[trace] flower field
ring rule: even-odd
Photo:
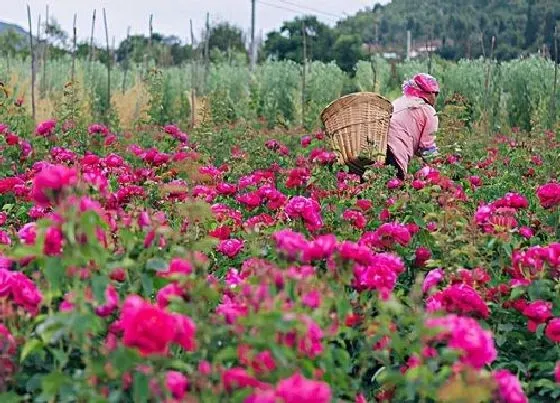
[[[31,132],[12,122],[0,126],[2,150],[0,189],[0,401],[191,402],[237,401],[250,403],[347,401],[550,402],[560,399],[560,227],[559,138],[553,131],[527,134],[515,130],[491,137],[476,133],[437,137],[444,152],[428,166],[413,165],[414,180],[399,182],[390,167],[374,167],[364,183],[335,164],[321,131],[310,134],[263,130],[242,126],[217,129],[200,128],[189,134],[175,126],[142,126],[132,132],[114,133],[101,123],[87,126],[52,120],[42,122]]]

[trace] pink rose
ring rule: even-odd
[[[557,317],[549,321],[546,327],[545,334],[548,339],[555,343],[560,343],[560,317]]]
[[[236,257],[243,248],[244,246],[244,241],[237,239],[228,239],[220,241],[219,246],[218,244],[217,250],[227,257],[232,258]]]
[[[56,121],[52,119],[51,120],[47,120],[42,122],[38,125],[37,126],[35,130],[35,134],[38,136],[47,137],[53,134],[56,125]]]
[[[165,385],[175,399],[181,400],[185,397],[186,390],[189,384],[188,379],[181,373],[177,371],[167,371],[165,377]]]
[[[443,280],[444,276],[444,270],[441,268],[430,270],[423,281],[422,290],[425,293],[438,284]]]
[[[552,208],[559,204],[560,204],[560,184],[551,182],[540,186],[537,190],[537,196],[542,207],[547,208]]]
[[[123,306],[121,313],[121,322],[124,330],[123,341],[126,346],[137,348],[142,355],[161,354],[167,353],[168,346],[174,339],[176,332],[175,328],[176,324],[175,318],[163,310],[146,302],[138,296],[133,295],[127,297]]]
[[[13,272],[10,279],[11,285],[11,291],[14,303],[23,307],[27,311],[34,315],[38,312],[40,304],[41,304],[43,297],[41,292],[32,280],[26,277],[23,273],[17,272]]]
[[[552,315],[552,303],[539,300],[531,303],[526,306],[522,313],[529,319],[528,327],[531,332],[535,332],[539,324],[545,323]]]
[[[512,374],[507,370],[497,370],[492,373],[493,377],[497,384],[498,388],[499,401],[505,403],[524,403],[528,402],[528,400],[524,393],[520,383],[517,377]]]
[[[54,201],[54,202],[58,201],[60,194],[67,189],[75,185],[78,181],[77,171],[73,168],[69,168],[61,165],[51,165],[43,168],[33,179],[33,186],[31,191],[31,195],[34,201],[41,205],[46,205]]]
[[[190,317],[184,315],[176,314],[172,314],[173,318],[175,322],[175,334],[173,342],[179,344],[184,350],[189,351],[194,351],[196,346],[195,339],[196,326],[194,322]]]
[[[294,373],[290,378],[284,379],[278,382],[276,389],[276,396],[280,398],[285,403],[329,403],[331,400],[331,391],[330,387],[327,383],[319,381],[309,380],[305,378],[299,373]]]
[[[60,255],[62,251],[63,237],[63,233],[59,228],[55,227],[51,227],[46,230],[45,234],[44,247],[44,254],[48,256],[55,256]]]

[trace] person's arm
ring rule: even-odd
[[[426,120],[420,139],[417,154],[423,157],[433,156],[437,154],[438,150],[436,143],[436,134],[438,127],[438,118],[435,111],[432,107],[424,108],[424,112]]]

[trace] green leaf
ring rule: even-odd
[[[523,287],[515,287],[514,289],[513,287],[511,294],[510,299],[513,300],[517,299],[526,293],[526,289]]]
[[[98,303],[103,305],[105,302],[105,291],[109,282],[107,276],[97,275],[92,278],[92,289]]]
[[[148,379],[145,373],[140,372],[136,372],[134,376],[133,394],[134,402],[148,402],[148,395],[149,391],[148,386]]]
[[[160,271],[164,270],[168,267],[168,263],[163,259],[159,258],[152,258],[147,261],[146,266],[147,269],[153,271]]]
[[[237,359],[237,352],[236,348],[232,347],[228,347],[221,350],[215,355],[213,362],[222,364],[233,361],[233,360]]]
[[[8,392],[0,393],[0,401],[3,403],[18,403],[24,401],[24,399],[16,394],[16,392],[10,391],[12,392]]]
[[[58,341],[62,336],[66,334],[67,329],[67,325],[70,319],[70,317],[66,314],[57,314],[49,317],[42,323],[36,327],[37,334],[41,336],[43,343],[47,344]]]
[[[50,400],[55,397],[63,386],[66,385],[71,384],[71,380],[65,375],[61,372],[55,371],[48,374],[42,378],[41,386],[42,384],[42,396],[47,399]]]
[[[22,349],[22,350],[20,358],[20,362],[24,361],[28,355],[43,350],[41,350],[44,346],[43,342],[37,339],[29,339],[25,344]]]
[[[44,268],[44,274],[51,287],[52,295],[56,297],[61,295],[60,284],[61,286],[61,280],[65,275],[60,258],[47,258]]]
[[[531,285],[527,289],[528,294],[531,300],[534,301],[540,299],[548,300],[552,298],[552,291],[550,291],[554,289],[554,284],[552,281],[543,279],[533,281]]]
[[[142,285],[145,297],[150,297],[153,295],[154,289],[153,278],[149,275],[145,273],[141,275],[141,277]]]

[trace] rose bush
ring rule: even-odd
[[[229,401],[252,402],[409,401],[554,401],[560,398],[560,218],[557,135],[551,131],[519,142],[504,135],[470,141],[426,166],[413,165],[414,179],[400,182],[389,167],[372,167],[365,182],[335,164],[332,154],[324,150],[324,134],[275,136],[233,127],[211,135],[202,128],[186,135],[179,127],[140,128],[133,134],[113,134],[106,125],[73,126],[68,132],[54,120],[39,124],[34,132],[13,133],[7,125],[2,130],[6,152],[0,184],[1,227],[0,258],[0,390],[3,401]]]

